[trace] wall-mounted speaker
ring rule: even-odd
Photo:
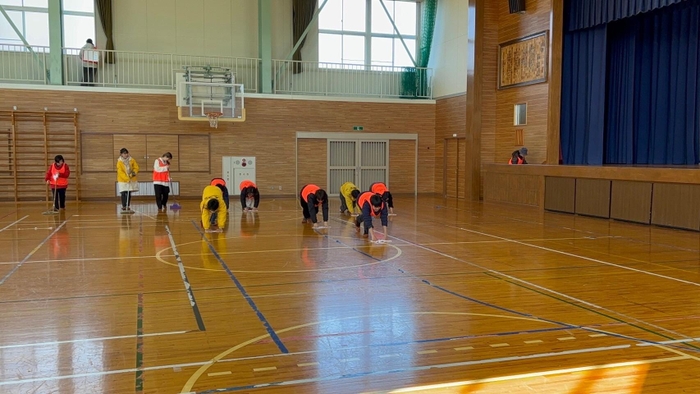
[[[511,14],[518,13],[524,13],[526,9],[525,6],[526,0],[508,0],[509,4],[509,10]]]

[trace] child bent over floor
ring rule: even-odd
[[[223,196],[221,189],[216,186],[208,185],[204,189],[200,206],[202,217],[201,223],[205,232],[222,232],[226,223],[227,215],[227,211]]]

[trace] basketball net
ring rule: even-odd
[[[206,115],[209,121],[210,125],[210,127],[214,128],[218,128],[218,119],[224,114],[220,112],[209,112],[211,113],[206,113]]]

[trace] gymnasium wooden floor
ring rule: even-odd
[[[692,393],[700,389],[700,233],[551,213],[516,206],[472,203],[429,197],[396,197],[396,211],[389,227],[392,244],[372,245],[358,237],[348,219],[337,214],[338,199],[331,199],[331,228],[317,232],[300,223],[301,212],[295,199],[263,199],[259,214],[242,214],[234,199],[226,233],[203,235],[198,228],[198,201],[180,201],[184,209],[157,215],[152,201],[136,201],[137,215],[118,215],[116,202],[69,203],[65,215],[44,216],[45,205],[0,203],[0,393],[207,393],[230,392],[341,393],[405,392],[459,393]]]

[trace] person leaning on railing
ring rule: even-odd
[[[95,50],[96,48],[93,43],[92,39],[88,38],[85,45],[80,50],[79,54],[83,67],[83,84],[80,86],[94,86],[94,83],[97,77],[97,68],[99,60],[99,52]]]

